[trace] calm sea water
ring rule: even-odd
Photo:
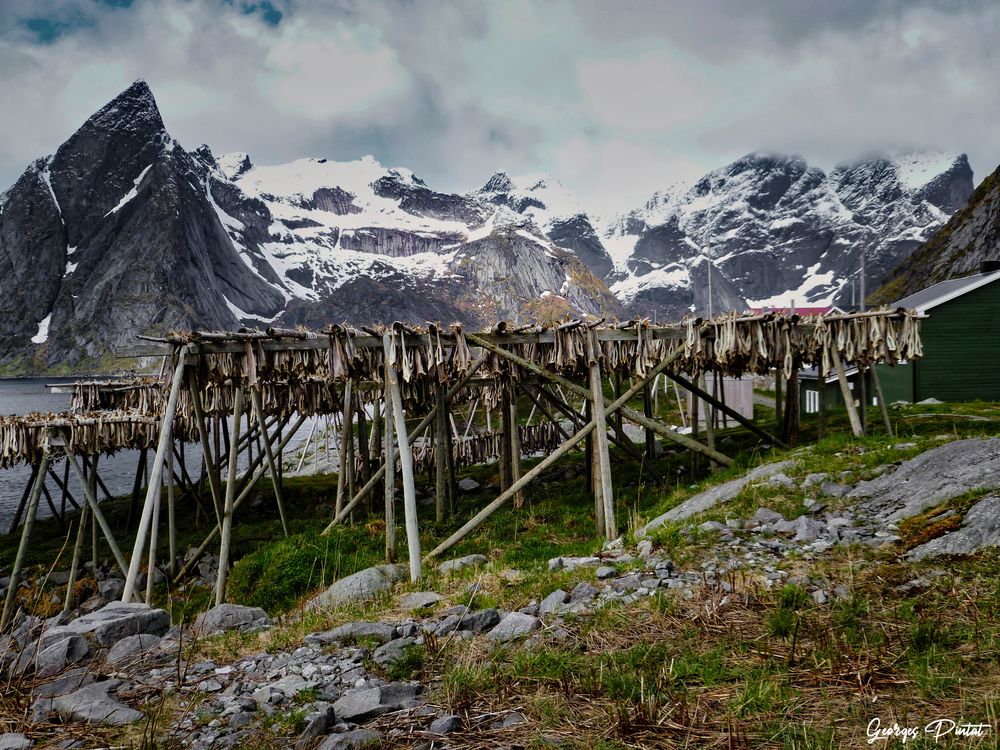
[[[69,409],[70,393],[52,393],[46,384],[73,383],[73,378],[26,378],[22,379],[0,380],[0,414],[9,415],[36,412],[60,412]],[[128,494],[132,489],[139,458],[138,451],[124,451],[110,457],[102,456],[99,462],[99,475],[113,496]],[[0,469],[0,534],[7,533],[31,473],[30,467],[18,466],[11,469]],[[201,456],[200,447],[188,444],[185,448],[186,467],[193,477],[200,468]],[[286,460],[293,455],[293,451],[309,433],[312,421],[307,421],[286,448]],[[46,484],[55,506],[59,507],[62,492],[50,476]],[[83,493],[70,469],[70,491],[79,504],[83,502]],[[43,494],[39,504],[39,517],[50,517],[52,513]],[[65,475],[65,461],[60,459],[52,467],[61,480]],[[245,453],[241,462],[245,467]],[[99,492],[97,496],[103,500],[103,494]]]

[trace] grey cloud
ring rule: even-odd
[[[219,0],[137,0],[131,9],[104,8],[90,0],[4,0],[0,5],[0,96],[0,186],[10,185],[28,162],[55,149],[89,114],[139,76],[150,81],[171,132],[190,148],[207,141],[216,151],[247,150],[262,164],[314,155],[347,160],[371,153],[388,165],[409,166],[439,189],[464,190],[480,185],[496,167],[516,172],[553,171],[584,197],[623,205],[755,149],[795,152],[829,165],[876,149],[944,147],[967,151],[980,176],[1000,162],[999,110],[993,78],[1000,62],[993,36],[1000,23],[1000,7],[990,1],[840,0],[827,2],[718,0],[664,3],[659,0],[562,0],[540,3],[523,0],[274,0],[283,20],[275,29]],[[95,21],[43,48],[18,29],[17,18],[87,12]]]

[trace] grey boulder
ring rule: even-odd
[[[138,603],[114,602],[98,610],[82,616],[66,625],[58,626],[48,629],[42,636],[43,646],[48,646],[70,635],[82,635],[102,647],[111,647],[117,642],[131,635],[144,634],[162,635],[170,626],[169,616],[166,611]]]
[[[541,628],[541,621],[536,617],[516,612],[509,612],[488,634],[489,639],[500,642],[506,642],[526,636],[535,630]]]
[[[343,624],[331,630],[320,633],[311,634],[306,638],[306,642],[330,644],[337,642],[341,643],[356,641],[363,638],[376,640],[383,644],[393,640],[396,634],[396,628],[391,624],[379,622],[356,621]]]
[[[858,506],[862,512],[876,521],[896,522],[921,513],[950,499],[975,489],[992,490],[1000,489],[1000,438],[980,439],[976,438],[955,441],[932,449],[902,463],[895,472],[858,484],[848,496],[865,501]]]
[[[443,574],[450,574],[462,569],[469,567],[481,566],[487,564],[487,559],[484,555],[478,554],[469,555],[444,561],[437,565],[438,571]]]
[[[328,736],[317,748],[317,750],[350,750],[354,748],[375,747],[380,743],[380,735],[370,730],[362,729],[357,729]]]
[[[24,734],[16,733],[5,733],[0,735],[0,750],[25,750],[31,746],[31,741]]]
[[[306,609],[327,608],[336,607],[351,602],[369,600],[390,589],[407,576],[407,569],[399,565],[379,565],[359,571],[337,581],[326,590],[309,601]]]
[[[439,603],[443,599],[442,595],[435,592],[412,592],[399,596],[398,602],[401,607],[409,611],[431,607]]]
[[[106,655],[105,660],[109,665],[116,667],[136,663],[158,651],[162,641],[160,637],[149,634],[137,634],[123,639],[115,644]]]
[[[987,547],[1000,545],[1000,496],[992,495],[977,502],[967,513],[960,528],[918,546],[905,555],[911,561],[921,560],[930,557],[945,555],[963,556],[972,554]]]
[[[127,706],[108,694],[111,689],[119,685],[118,679],[89,684],[67,695],[52,698],[52,709],[63,719],[69,721],[80,721],[88,723],[102,723],[117,726],[131,724],[144,719],[144,714]]]
[[[462,721],[460,717],[456,715],[446,715],[434,720],[430,725],[428,731],[433,734],[443,735],[452,733],[462,728]]]
[[[544,616],[561,614],[565,609],[565,605],[570,596],[563,589],[557,589],[545,597],[540,603],[538,609],[538,613]]]
[[[420,686],[403,683],[392,683],[381,687],[356,688],[346,691],[334,704],[334,711],[338,719],[358,724],[363,723],[385,713],[398,710],[413,704]]]
[[[407,647],[413,646],[415,642],[415,638],[411,637],[403,637],[391,641],[377,648],[372,654],[372,658],[375,663],[384,666],[389,665],[402,659],[406,652]]]
[[[745,487],[754,482],[764,480],[794,466],[794,461],[787,460],[759,466],[745,475],[699,493],[649,522],[636,533],[637,538],[645,537],[651,531],[667,522],[684,520],[724,502],[734,499]]]
[[[261,608],[225,603],[201,613],[195,620],[194,629],[197,634],[202,636],[235,630],[243,632],[262,627],[270,624],[270,620],[266,612]]]
[[[33,670],[36,677],[43,678],[50,677],[60,674],[69,666],[84,660],[90,653],[90,647],[85,637],[78,634],[70,634],[53,642],[50,638],[42,642],[51,643],[40,650],[36,650],[40,644],[36,643],[24,651],[17,660],[16,671],[21,674]]]
[[[465,614],[458,624],[457,629],[474,633],[479,633],[484,632],[496,626],[500,621],[500,616],[497,610],[493,608],[489,608]]]

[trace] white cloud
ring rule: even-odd
[[[706,0],[670,6],[638,0],[597,1],[339,0],[335,3],[277,2],[285,17],[276,28],[219,0],[137,0],[131,9],[113,9],[88,0],[3,0],[0,4],[0,186],[11,184],[32,159],[50,153],[94,111],[139,76],[150,82],[170,132],[189,148],[206,141],[219,151],[247,150],[262,164],[313,155],[350,160],[370,152],[386,164],[409,166],[439,190],[477,188],[498,167],[517,173],[553,172],[584,198],[606,205],[633,204],[680,179],[694,177],[746,152],[761,149],[795,152],[824,164],[887,147],[943,147],[967,150],[980,177],[1000,163],[1000,105],[994,93],[1000,53],[993,37],[1000,26],[1000,5],[980,3],[896,2],[840,0],[835,4]],[[20,20],[36,15],[84,19],[77,29],[44,46],[34,43]]]
[[[710,95],[705,81],[697,81],[697,72],[683,67],[678,61],[665,54],[647,52],[638,56],[624,56],[582,61],[578,68],[579,84],[587,109],[595,119],[614,131],[629,133],[650,133],[696,121],[706,112]]]

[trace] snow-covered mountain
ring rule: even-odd
[[[984,264],[1000,262],[1000,166],[986,177],[976,189],[965,206],[958,211],[933,237],[899,265],[885,284],[872,295],[872,302],[889,304],[935,283],[949,279],[963,277],[980,272]]]
[[[714,311],[769,306],[851,304],[852,281],[859,301],[861,257],[865,256],[867,289],[873,290],[890,271],[947,221],[951,214],[964,205],[972,191],[972,171],[964,154],[933,153],[878,156],[838,166],[828,173],[797,158],[755,152],[704,176],[691,186],[676,186],[653,196],[645,206],[617,218],[602,228],[601,239],[615,263],[608,276],[612,290],[631,313],[657,311],[669,317],[693,307],[703,314],[708,308],[708,266],[712,267],[712,306]]]
[[[622,307],[575,253],[550,241],[531,217],[479,197],[437,193],[407,169],[388,169],[370,157],[342,164],[311,158],[276,167],[256,166],[245,153],[215,157],[207,146],[188,152],[166,132],[151,90],[140,80],[95,114],[53,156],[37,160],[0,199],[0,363],[28,361],[33,369],[111,365],[100,360],[135,343],[135,335],[179,328],[234,328],[244,324],[320,325],[347,320],[356,325],[390,320],[480,323],[497,320],[555,319],[568,314],[619,315]]]
[[[498,171],[479,189],[462,195],[437,192],[406,168],[386,168],[370,156],[350,163],[307,158],[277,167],[260,165],[245,153],[215,155],[207,145],[189,152],[168,134],[150,89],[140,80],[95,114],[51,156],[35,161],[0,199],[0,366],[13,361],[37,370],[114,365],[107,355],[132,346],[136,335],[182,328],[234,328],[242,325],[317,326],[347,320],[357,325],[390,320],[484,323],[496,320],[551,320],[565,315],[646,316],[675,320],[691,309],[707,313],[709,294],[715,312],[755,305],[804,305],[844,299],[865,252],[870,289],[963,205],[972,189],[972,173],[964,155],[930,154],[872,158],[824,172],[798,158],[754,153],[712,172],[692,185],[669,187],[626,215],[601,219],[552,176],[513,177]]]

